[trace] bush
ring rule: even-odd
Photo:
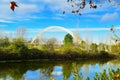
[[[26,55],[28,51],[28,47],[25,45],[25,41],[21,39],[17,39],[13,40],[13,41],[9,47],[9,49],[10,53],[14,54],[18,56],[22,56]]]
[[[9,46],[10,43],[8,38],[6,36],[4,39],[0,39],[0,47],[5,47]]]

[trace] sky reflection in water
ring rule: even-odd
[[[83,78],[84,80],[88,77],[90,77],[91,80],[94,76],[96,72],[99,73],[103,71],[105,68],[108,71],[109,68],[116,69],[120,67],[120,63],[119,60],[103,61],[90,61],[84,60],[86,61],[43,61],[33,62],[17,63],[0,63],[1,64],[0,69],[0,80],[14,80],[12,79],[17,80],[50,80],[50,78],[54,78],[56,80],[63,80],[65,78],[69,80],[73,80],[75,75],[75,73],[80,74],[82,73],[83,74]]]

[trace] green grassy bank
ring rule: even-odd
[[[67,45],[57,46],[52,44],[36,45],[32,45],[22,39],[15,39],[11,42],[6,39],[5,38],[1,44],[0,42],[0,60],[22,60],[39,59],[77,59],[82,58],[87,59],[91,58],[89,59],[96,59],[100,58],[98,59],[112,58],[116,58],[120,56],[120,45],[113,45],[110,52],[105,50],[103,46],[103,49],[99,50],[98,51],[99,46],[96,44],[91,44],[90,48],[88,49],[82,49],[85,47],[81,45],[83,44],[78,45],[74,45],[74,44],[69,45],[65,46]]]

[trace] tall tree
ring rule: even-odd
[[[56,44],[57,44],[57,39],[53,37],[53,38],[48,39],[46,43],[46,48],[51,52],[53,52]]]
[[[70,34],[66,34],[64,38],[64,42],[63,40],[65,46],[69,46],[73,44],[73,38]]]
[[[26,28],[23,27],[19,27],[19,29],[18,27],[16,32],[17,38],[19,38],[24,39],[25,37],[26,32]]]
[[[91,49],[93,53],[96,53],[98,50],[98,45],[96,43],[92,43],[90,46]]]

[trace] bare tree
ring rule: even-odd
[[[26,28],[22,27],[18,27],[16,31],[16,37],[19,38],[24,39],[25,37],[26,32]]]
[[[55,38],[51,38],[47,40],[46,44],[46,48],[50,50],[52,53],[54,50],[55,46],[57,43],[57,39]]]
[[[0,30],[0,37],[1,39],[5,38],[5,34],[6,34],[3,26]]]

